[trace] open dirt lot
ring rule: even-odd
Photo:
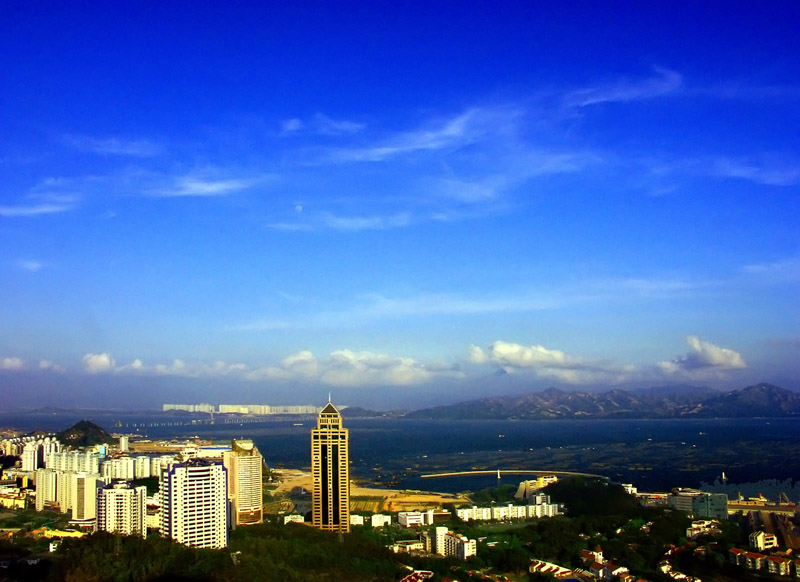
[[[351,482],[350,494],[351,498],[351,511],[355,513],[368,511],[377,513],[434,509],[438,508],[445,504],[465,505],[470,503],[469,499],[463,496],[443,493],[371,488],[359,486],[356,482]],[[274,493],[289,493],[294,489],[300,487],[310,492],[312,485],[312,477],[310,472],[289,469],[280,471],[280,480]]]

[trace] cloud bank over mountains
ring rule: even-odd
[[[498,340],[484,348],[474,345],[469,346],[466,356],[454,362],[420,361],[413,358],[365,351],[336,350],[320,358],[309,350],[297,352],[272,365],[255,366],[242,363],[210,362],[187,362],[178,358],[169,363],[146,363],[137,357],[128,363],[120,363],[108,352],[85,354],[81,360],[80,372],[90,375],[124,375],[200,378],[230,378],[253,383],[285,383],[346,388],[397,388],[432,385],[445,381],[451,386],[498,372],[542,379],[559,385],[572,386],[632,385],[660,381],[703,381],[732,379],[738,371],[747,369],[747,364],[740,353],[732,349],[718,346],[692,335],[686,338],[690,351],[686,354],[648,366],[640,366],[578,356],[540,345],[526,345]],[[0,370],[21,371],[31,369],[20,357],[9,356],[0,360]],[[42,360],[38,368],[43,371],[64,373],[67,369]]]

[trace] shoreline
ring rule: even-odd
[[[350,493],[351,503],[351,511],[370,511],[375,513],[423,510],[441,507],[446,504],[463,505],[471,505],[471,501],[466,495],[402,489],[385,489],[364,486],[351,479]],[[281,494],[288,494],[299,487],[310,493],[312,486],[312,475],[310,471],[295,469],[282,469],[272,471],[276,475],[280,476],[275,489],[270,492]]]

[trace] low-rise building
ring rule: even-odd
[[[746,556],[747,552],[745,550],[738,548],[733,548],[729,550],[729,558],[730,562],[738,566],[746,566]]]
[[[432,509],[422,512],[418,511],[398,512],[398,523],[406,527],[415,527],[429,525],[433,525],[438,522],[439,523],[445,522],[449,520],[451,516],[451,512],[446,510],[438,511]]]
[[[416,540],[401,540],[394,543],[390,548],[395,553],[408,553],[416,551],[421,553],[425,548],[425,543],[417,538]]]
[[[364,516],[356,514],[350,514],[350,525],[356,525],[363,526],[364,524]]]
[[[283,517],[283,524],[294,523],[304,523],[304,516],[299,514],[288,514]]]
[[[762,551],[773,548],[777,548],[778,546],[777,536],[774,534],[768,533],[761,531],[754,531],[749,536],[749,541],[750,547],[756,550]]]
[[[692,522],[692,526],[686,529],[686,537],[693,540],[697,539],[700,535],[707,535],[720,532],[720,523],[715,520],[696,520]]]
[[[576,573],[572,570],[559,565],[540,560],[533,559],[530,564],[529,569],[529,573],[543,573],[557,578],[574,577]]]
[[[25,509],[27,505],[27,499],[24,493],[20,492],[21,493],[0,493],[0,507],[15,509]]]
[[[745,565],[748,569],[755,570],[765,570],[766,564],[767,556],[759,553],[751,552],[746,552],[745,557]]]
[[[683,511],[697,518],[712,519],[716,519],[720,520],[727,519],[728,513],[728,499],[726,494],[702,492],[694,489],[678,488],[673,491],[671,495],[668,496],[667,501],[668,506],[678,510]]]
[[[476,521],[522,519],[528,519],[546,517],[552,517],[560,514],[559,504],[550,503],[550,497],[544,494],[540,494],[533,498],[537,503],[526,505],[516,505],[510,504],[501,506],[461,508],[457,510],[458,517],[464,521]]]
[[[421,533],[421,540],[424,544],[425,550],[430,553],[435,553],[444,556],[453,556],[465,560],[471,556],[476,555],[477,551],[477,542],[462,535],[449,531],[446,527],[438,526],[429,531]]]
[[[769,573],[785,576],[790,575],[792,562],[790,559],[782,556],[769,556],[767,559],[767,569]]]
[[[380,514],[373,514],[370,518],[370,523],[373,528],[377,528],[389,525],[391,525],[392,519],[390,515]]]

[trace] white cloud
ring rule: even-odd
[[[21,358],[15,357],[4,357],[0,362],[0,369],[5,370],[22,370],[24,367],[24,362]]]
[[[482,348],[473,344],[469,346],[469,361],[476,364],[483,364],[489,361],[488,357]]]
[[[323,383],[338,387],[377,386],[385,385],[394,386],[405,386],[421,384],[429,381],[436,377],[456,377],[461,376],[460,372],[452,368],[448,369],[436,366],[430,367],[411,358],[405,358],[363,351],[340,350],[332,352],[320,377]]]
[[[654,67],[656,75],[645,79],[635,80],[626,79],[605,85],[577,90],[570,93],[566,96],[564,101],[567,106],[574,107],[584,107],[603,103],[616,102],[627,102],[651,99],[675,93],[683,89],[683,80],[681,75],[674,71],[660,67]]]
[[[204,197],[225,196],[252,187],[257,181],[252,178],[243,178],[209,179],[188,176],[177,179],[171,188],[156,191],[156,195],[164,197]]]
[[[332,152],[331,161],[370,162],[378,162],[399,156],[423,151],[436,151],[464,146],[482,139],[487,133],[496,132],[508,121],[509,112],[499,109],[479,108],[475,107],[453,117],[410,131],[399,133],[371,146],[339,149]]]
[[[322,222],[325,227],[335,230],[342,231],[384,230],[406,226],[411,223],[411,214],[404,212],[388,216],[359,216],[349,217],[337,216],[330,214],[325,214],[322,218]]]
[[[47,360],[43,359],[39,361],[38,366],[40,370],[47,370],[59,373],[63,373],[67,370],[63,367]]]
[[[492,363],[507,372],[529,371],[539,376],[553,378],[569,384],[608,383],[616,384],[632,380],[639,373],[633,365],[623,365],[601,360],[592,360],[566,354],[562,351],[549,349],[540,345],[527,346],[498,340],[491,344],[486,351],[476,346],[470,346],[470,361],[475,364]]]
[[[18,264],[21,269],[26,270],[32,272],[36,272],[40,270],[46,266],[42,262],[34,260],[21,260]]]
[[[88,353],[82,359],[84,370],[90,374],[101,373],[107,373],[114,372],[115,368],[115,362],[112,356],[107,353],[96,354]]]
[[[659,362],[656,366],[663,374],[698,379],[718,377],[723,372],[747,368],[747,365],[740,353],[728,348],[723,348],[702,340],[695,336],[691,335],[686,338],[690,348],[688,353],[672,360]]]
[[[164,145],[145,139],[136,139],[121,137],[98,138],[84,135],[66,135],[62,137],[63,142],[79,150],[104,155],[115,155],[137,157],[153,157],[164,152]]]
[[[373,353],[367,351],[357,352],[345,349],[332,352],[327,358],[320,360],[309,351],[302,351],[287,358],[278,366],[268,366],[252,370],[244,375],[251,380],[267,379],[315,381],[328,385],[340,387],[387,386],[405,386],[425,383],[436,377],[457,377],[461,373],[450,367],[422,363],[413,359]]]
[[[800,280],[800,257],[792,257],[786,259],[765,263],[747,265],[742,268],[743,272],[757,277],[761,280],[765,280],[769,282],[790,281],[795,281]]]
[[[439,378],[462,377],[462,373],[456,367],[435,363],[424,363],[413,359],[363,351],[359,352],[345,349],[331,352],[327,358],[319,359],[311,351],[305,350],[292,354],[276,365],[254,367],[243,364],[228,364],[220,360],[211,363],[187,362],[177,358],[168,364],[145,365],[139,358],[128,364],[118,366],[110,353],[88,354],[83,357],[84,370],[88,373],[144,374],[187,377],[231,377],[251,381],[271,380],[288,382],[299,381],[341,387],[386,386],[406,386],[420,384]],[[40,364],[44,370],[51,364]]]
[[[319,133],[327,135],[338,135],[358,133],[364,129],[365,124],[346,120],[336,120],[318,112],[313,119],[315,128]]]
[[[0,216],[5,217],[30,217],[51,214],[57,214],[69,211],[73,209],[75,205],[69,204],[45,203],[40,204],[11,206],[4,205],[0,207]]]
[[[711,174],[725,178],[738,178],[760,184],[774,186],[795,186],[800,184],[800,163],[774,160],[759,161],[744,159],[718,158],[711,165]]]
[[[284,359],[280,365],[260,367],[245,373],[245,377],[250,380],[271,379],[278,379],[282,380],[293,379],[310,379],[318,376],[319,365],[314,354],[306,349]]]
[[[287,119],[281,122],[281,129],[280,134],[284,136],[297,134],[302,131],[306,130],[311,133],[330,136],[347,135],[358,133],[365,128],[365,124],[342,119],[335,119],[321,113],[317,113],[308,120],[305,121],[298,118]]]
[[[304,123],[300,119],[296,118],[291,118],[281,122],[281,135],[287,135],[295,133],[299,131],[304,127]]]

